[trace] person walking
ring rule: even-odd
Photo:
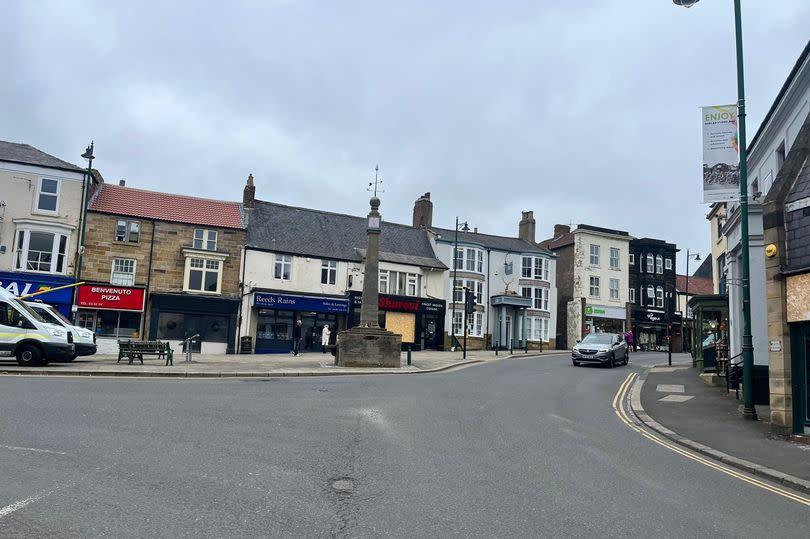
[[[628,347],[628,354],[631,350],[635,352],[634,341],[634,336],[632,330],[630,330],[626,333],[625,337]]]
[[[323,328],[321,337],[322,351],[325,355],[326,351],[326,348],[329,343],[331,332],[329,325],[325,324]]]
[[[302,322],[299,318],[295,323],[293,327],[293,349],[292,351],[294,356],[298,356],[300,353],[301,344],[302,336]]]

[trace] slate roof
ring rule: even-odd
[[[713,295],[713,281],[711,278],[701,277],[689,277],[689,295]],[[686,292],[686,275],[676,275],[676,290],[679,292]]]
[[[704,258],[704,259],[700,266],[697,268],[693,274],[693,277],[699,277],[711,279],[713,278],[713,259],[711,253]],[[691,286],[691,276],[690,278],[690,288]]]
[[[254,209],[249,210],[247,245],[254,248],[305,256],[340,260],[361,261],[367,246],[366,218],[312,209],[289,206],[257,200]],[[435,255],[426,230],[383,221],[381,225],[380,246],[380,259],[383,261],[443,269],[448,269]]]
[[[158,192],[108,184],[101,184],[91,200],[89,209],[96,212],[158,220],[163,221],[225,228],[244,229],[241,203],[231,202]]]
[[[508,252],[531,253],[540,253],[555,256],[552,252],[538,245],[522,239],[513,237],[491,235],[473,232],[458,231],[458,243],[467,243],[476,244],[488,249]],[[455,239],[455,232],[451,229],[436,228],[432,226],[431,230],[441,236],[440,241],[453,243]]]
[[[75,172],[83,172],[84,169],[55,157],[44,152],[27,144],[16,143],[5,141],[0,141],[0,161],[12,162],[22,164],[31,165]]]

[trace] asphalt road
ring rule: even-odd
[[[503,361],[436,375],[233,380],[94,379],[0,377],[0,537],[207,537],[244,536],[323,537],[493,537],[570,536],[661,537],[806,537],[809,507],[759,489],[654,444],[622,424],[610,404],[626,374],[643,363],[662,363],[665,354],[636,355],[628,368],[573,367],[566,356]]]

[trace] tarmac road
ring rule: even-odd
[[[0,537],[221,537],[225,536],[342,537],[443,537],[618,536],[645,537],[805,537],[810,508],[717,471],[649,441],[620,421],[610,404],[628,373],[644,364],[666,362],[665,354],[633,354],[629,368],[573,367],[567,355],[500,361],[433,375],[220,380],[0,377]]]

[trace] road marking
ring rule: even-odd
[[[44,449],[26,447],[22,447],[5,445],[0,445],[0,449],[4,449],[14,451],[27,451],[31,452],[51,454],[60,455],[68,455],[64,452]]]
[[[656,388],[656,392],[671,393],[684,393],[685,390],[684,385],[676,384],[658,384]]]
[[[810,498],[770,484],[720,464],[691,451],[648,432],[633,422],[625,408],[625,403],[628,391],[633,382],[638,377],[637,373],[631,373],[620,386],[612,402],[614,410],[620,420],[630,428],[653,442],[685,457],[745,482],[804,505],[810,507]]]
[[[0,508],[0,518],[2,518],[37,501],[50,495],[59,489],[55,488],[48,491],[43,491],[27,498],[25,498],[7,506]]]
[[[682,395],[668,395],[657,400],[660,402],[671,402],[682,403],[694,398],[694,396]]]

